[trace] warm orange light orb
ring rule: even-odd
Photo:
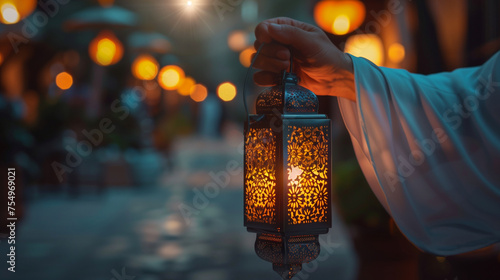
[[[177,90],[179,93],[180,94],[184,96],[189,96],[191,92],[191,89],[196,83],[194,79],[190,77],[186,77],[183,81],[182,83]]]
[[[89,46],[89,54],[92,60],[96,63],[102,66],[107,66],[115,64],[120,61],[123,56],[123,46],[119,39],[110,31],[101,31],[91,42]]]
[[[384,61],[384,50],[383,46],[382,41],[377,35],[373,34],[362,34],[350,36],[346,42],[344,51],[358,57],[363,57],[371,61],[375,64],[380,66]]]
[[[391,44],[388,50],[388,57],[390,61],[396,64],[400,63],[405,57],[405,49],[403,45],[399,43],[394,43],[392,44]]]
[[[254,47],[253,46],[246,49],[241,52],[239,58],[240,62],[243,66],[248,68],[251,65],[252,55],[256,52]]]
[[[351,32],[358,28],[364,22],[366,11],[365,6],[360,0],[325,0],[317,3],[314,8],[314,18],[319,27],[320,27],[327,32],[339,35],[343,35]]]
[[[228,37],[228,45],[230,49],[234,51],[239,52],[243,50],[247,47],[248,44],[247,39],[247,35],[244,31],[238,30],[231,32]]]
[[[237,91],[236,87],[231,83],[230,82],[226,82],[221,84],[220,84],[218,88],[217,89],[217,93],[220,99],[227,102],[232,100],[235,98]]]
[[[150,55],[146,54],[142,54],[137,57],[132,64],[132,72],[135,77],[140,80],[153,80],[156,76],[158,73],[158,63],[155,58]]]
[[[159,74],[158,77],[158,81],[161,87],[165,89],[166,90],[175,90],[179,88],[179,87],[182,83],[185,77],[185,74],[183,70],[179,66],[173,65],[167,65],[161,69]]]
[[[60,72],[56,77],[56,84],[60,89],[65,90],[69,89],[72,85],[73,83],[73,79],[71,75],[69,73],[65,72]]]
[[[339,15],[334,21],[332,28],[334,29],[332,29],[335,34],[342,35],[347,34],[349,31],[350,25],[350,21],[348,17],[344,15]]]
[[[37,4],[37,0],[0,0],[0,22],[7,24],[14,24],[25,18],[33,12]]]
[[[193,86],[190,91],[190,98],[196,102],[201,102],[205,100],[208,94],[208,91],[206,87],[200,84],[197,84]]]

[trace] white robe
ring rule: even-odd
[[[427,75],[412,74],[405,70],[379,67],[365,59],[352,56],[354,66],[357,103],[340,97],[339,102],[345,124],[350,134],[358,161],[374,193],[394,219],[398,226],[411,242],[421,249],[439,255],[453,255],[485,247],[500,241],[500,51],[481,67],[459,69],[452,72]]]

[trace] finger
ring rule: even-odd
[[[290,52],[289,48],[281,44],[275,43],[269,43],[265,45],[264,46],[259,54],[262,54],[270,57],[274,57],[277,58],[281,60],[289,60],[291,55]],[[254,46],[258,50],[261,44],[257,41],[255,41]]]
[[[276,18],[268,19],[258,24],[255,30],[256,39],[260,42],[269,43],[274,39],[269,33],[269,24],[287,25],[292,26],[307,32],[315,32],[319,29],[312,25],[286,17],[278,17]]]
[[[254,64],[255,68],[263,70],[277,73],[282,71],[283,70],[288,68],[290,64],[288,60],[282,60],[264,55],[263,54],[259,54]],[[254,53],[253,58],[255,55]]]
[[[282,44],[290,46],[302,53],[308,53],[312,51],[315,47],[316,42],[315,42],[310,38],[315,35],[308,31],[306,31],[298,27],[290,25],[270,23],[267,29],[269,36],[275,41]]]
[[[279,80],[279,74],[267,71],[259,71],[261,72],[256,72],[253,77],[254,82],[258,85],[261,86],[267,87],[276,85],[278,80]]]

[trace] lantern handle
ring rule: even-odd
[[[256,53],[246,73],[244,82],[242,94],[243,96],[243,101],[246,114],[247,118],[247,123],[250,124],[249,110],[248,109],[246,94],[247,83],[249,75],[253,68],[255,62],[261,51],[263,47],[266,43],[262,43],[261,45],[256,52]]]

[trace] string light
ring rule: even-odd
[[[123,52],[124,52],[122,43],[118,39],[111,31],[102,31],[97,37],[92,40],[89,46],[89,54],[92,60],[98,64],[102,66],[107,66],[115,64],[120,61],[123,56]]]
[[[196,102],[201,102],[205,100],[208,94],[208,91],[206,87],[200,84],[195,84],[191,89],[190,93],[190,97]]]
[[[231,83],[230,82],[227,82],[220,84],[218,88],[217,89],[217,93],[220,99],[224,101],[228,102],[234,99],[236,95],[237,91],[236,87]]]
[[[247,68],[250,66],[252,58],[252,55],[256,52],[254,47],[253,46],[246,49],[241,52],[239,58],[240,62],[243,66]]]
[[[186,77],[183,81],[182,83],[177,90],[179,93],[180,94],[184,96],[189,96],[191,92],[191,88],[196,84],[195,80],[191,77]]]
[[[394,43],[389,47],[388,52],[388,57],[390,61],[397,64],[401,62],[405,57],[405,49],[403,45],[399,43]]]
[[[134,61],[132,65],[132,72],[135,77],[140,80],[151,80],[155,78],[158,72],[158,64],[154,57],[150,56],[152,55],[143,54],[143,55],[138,56]]]
[[[179,87],[182,83],[185,77],[185,74],[183,70],[179,66],[173,65],[167,65],[161,69],[159,74],[158,77],[158,81],[161,87],[165,89],[166,90],[175,90],[179,88]]]
[[[56,84],[60,89],[65,90],[69,89],[72,85],[73,83],[73,79],[71,75],[69,73],[65,72],[60,72],[56,77]]]

